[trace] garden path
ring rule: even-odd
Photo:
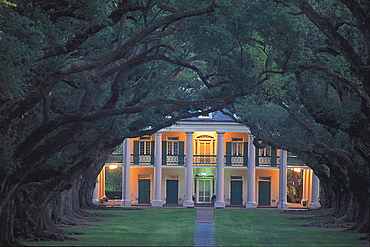
[[[198,207],[197,209],[196,226],[196,230],[194,240],[194,246],[216,246],[213,235],[214,215],[213,217],[214,208],[212,207]]]

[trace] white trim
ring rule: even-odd
[[[207,121],[203,122],[197,121],[180,121],[175,124],[169,127],[163,129],[160,131],[185,131],[189,132],[202,131],[209,131],[213,129],[218,131],[229,132],[246,132],[249,134],[251,133],[249,129],[245,126],[244,125],[233,122],[215,122]]]

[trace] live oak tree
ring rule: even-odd
[[[61,230],[54,226],[52,220],[63,220],[58,216],[65,214],[78,217],[80,212],[73,211],[74,207],[66,206],[65,202],[72,202],[70,195],[60,193],[72,187],[83,190],[84,181],[90,181],[90,186],[84,192],[92,189],[92,179],[102,167],[107,157],[124,139],[153,133],[181,119],[221,109],[241,94],[229,86],[233,79],[220,74],[206,74],[209,67],[202,63],[195,47],[189,45],[189,37],[187,33],[193,30],[194,23],[190,19],[215,11],[216,2],[204,3],[161,1],[19,1],[14,6],[1,3],[1,62],[0,133],[2,142],[0,150],[0,194],[2,199],[0,203],[0,244],[5,245],[17,244],[13,236],[25,239],[61,239]],[[91,172],[89,179],[84,178]]]
[[[249,95],[234,107],[255,134],[269,139],[270,144],[295,152],[312,167],[323,183],[328,197],[332,195],[338,210],[336,217],[359,222],[359,217],[368,217],[364,206],[368,205],[368,189],[367,134],[367,90],[368,26],[355,22],[366,21],[367,6],[355,1],[333,1],[333,7],[311,9],[307,1],[298,1],[296,6],[286,1],[223,1],[217,2],[187,1],[26,1],[18,0],[16,6],[5,4],[0,5],[1,32],[0,134],[2,142],[0,149],[0,244],[16,244],[14,236],[30,239],[50,238],[61,239],[61,230],[55,227],[54,222],[73,223],[74,218],[88,214],[78,209],[82,206],[91,206],[91,194],[96,177],[108,156],[124,139],[154,133],[182,118],[222,109],[239,96]],[[356,54],[340,49],[342,44],[352,47]],[[328,29],[323,26],[334,21],[334,28]],[[357,230],[366,229],[366,224],[359,224]],[[337,18],[332,19],[324,16],[328,13]],[[343,198],[351,203],[350,207],[343,202]],[[70,222],[62,215],[69,215]],[[311,19],[303,19],[303,13]]]
[[[279,72],[260,68],[266,79],[254,93],[238,103],[235,110],[256,135],[267,140],[271,145],[293,152],[309,165],[319,177],[325,192],[324,206],[334,207],[334,224],[348,222],[354,224],[350,231],[369,232],[369,190],[370,186],[369,173],[369,105],[370,59],[369,38],[370,28],[369,3],[365,1],[294,1],[276,1],[280,5],[279,9],[284,9],[301,33],[295,37],[300,43],[300,49],[293,51],[300,54],[300,58],[292,61],[295,65],[289,70]]]
[[[339,177],[336,193],[340,198],[338,214],[343,218],[360,222],[353,229],[363,232],[369,232],[369,213],[370,197],[369,190],[370,186],[369,173],[369,117],[370,49],[370,18],[369,14],[370,4],[366,1],[352,1],[345,0],[333,2],[333,8],[325,11],[320,11],[307,1],[298,1],[298,7],[302,12],[317,28],[325,36],[326,46],[317,47],[314,51],[319,58],[300,65],[296,77],[299,84],[303,84],[312,79],[315,80],[317,76],[322,89],[327,87],[336,94],[335,99],[326,97],[320,99],[320,96],[325,96],[329,94],[321,94],[316,90],[311,94],[312,87],[301,90],[302,96],[306,98],[301,100],[316,122],[322,124],[337,141],[341,142],[341,148],[332,147],[318,143],[317,151],[330,166],[332,173]],[[312,101],[308,95],[317,95]],[[346,194],[341,191],[346,189],[351,192]],[[317,103],[324,104],[320,107],[316,107]],[[328,153],[330,157],[325,157]]]

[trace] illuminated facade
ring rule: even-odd
[[[139,138],[125,139],[121,152],[112,155],[99,176],[94,195],[94,202],[99,203],[99,199],[106,198],[118,202],[121,206],[144,205],[151,205],[155,207],[160,207],[164,205],[182,205],[186,207],[193,207],[198,204],[210,204],[219,209],[229,205],[236,205],[252,208],[259,206],[266,206],[284,208],[295,206],[319,208],[319,181],[310,168],[299,162],[296,157],[291,156],[284,150],[276,150],[268,146],[263,148],[256,148],[253,144],[253,137],[248,128],[231,120],[232,119],[218,112],[212,114],[183,120],[150,136],[144,136]],[[113,187],[111,181],[115,179],[116,183]]]

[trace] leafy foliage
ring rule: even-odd
[[[231,107],[251,129],[253,134],[268,139],[271,145],[296,152],[321,174],[323,182],[328,173],[340,200],[339,191],[353,192],[354,204],[366,201],[367,195],[370,154],[369,132],[370,102],[368,37],[370,22],[368,18],[369,6],[361,2],[333,0],[331,5],[318,1],[271,1],[218,1],[213,2],[188,0],[182,1],[105,1],[101,0],[83,1],[70,0],[50,1],[16,0],[14,5],[6,0],[0,2],[0,134],[2,141],[0,151],[1,211],[0,228],[0,245],[12,244],[13,225],[5,223],[14,218],[14,211],[36,210],[32,208],[6,210],[15,204],[16,197],[22,194],[22,200],[36,200],[24,189],[37,181],[40,197],[49,198],[41,203],[38,208],[45,208],[55,194],[67,188],[88,166],[100,167],[105,155],[111,153],[124,139],[153,133],[182,118],[206,113],[228,107],[236,98],[244,96]],[[349,181],[347,185],[340,184],[341,180]],[[47,188],[56,188],[52,193]],[[46,226],[39,221],[38,226]]]

